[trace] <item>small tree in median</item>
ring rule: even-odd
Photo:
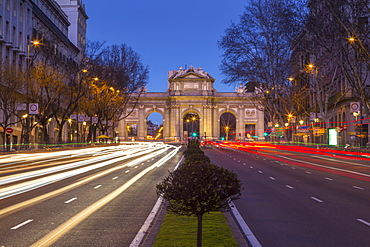
[[[204,214],[213,211],[219,211],[228,208],[228,202],[239,199],[241,194],[241,183],[236,174],[224,168],[209,164],[184,164],[164,178],[162,182],[157,185],[157,194],[161,196],[169,202],[168,210],[178,215],[183,215],[188,216],[195,215],[198,220],[197,243],[198,247],[202,246],[202,218]]]

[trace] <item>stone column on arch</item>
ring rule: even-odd
[[[170,105],[166,105],[164,110],[163,123],[163,129],[164,127],[163,133],[163,137],[164,141],[170,141],[171,130],[170,129],[170,121],[169,121],[171,114],[171,107]]]
[[[212,114],[212,139],[214,140],[218,140],[220,137],[220,121],[219,110],[217,105],[213,105],[211,110]]]
[[[263,140],[264,138],[263,134],[264,132],[264,112],[259,110],[256,110],[256,116],[257,120],[256,127],[256,135],[258,136],[258,140]]]
[[[146,136],[147,126],[147,124],[145,116],[145,106],[143,105],[139,105],[138,110],[138,140],[140,141],[144,141]]]
[[[236,119],[237,121],[237,136],[236,138],[240,139],[242,142],[245,138],[244,139],[245,133],[245,118],[244,105],[240,104],[239,103],[238,107]]]

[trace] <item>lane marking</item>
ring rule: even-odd
[[[151,226],[153,221],[154,221],[155,217],[157,214],[163,201],[163,197],[159,197],[151,212],[144,223],[139,231],[131,243],[129,247],[139,247],[141,242],[142,242],[142,239],[147,235],[149,227]],[[183,163],[184,157],[183,155],[180,160],[178,162],[174,169],[175,170]]]
[[[370,223],[366,221],[361,219],[358,219],[356,220],[366,225],[370,226]]]
[[[251,169],[253,169],[253,166],[250,166]]]
[[[306,171],[307,174],[313,174],[309,171]]]
[[[323,201],[315,197],[312,197],[310,198],[320,203],[324,202]]]
[[[250,243],[252,246],[253,247],[262,247],[262,246],[257,239],[240,214],[233,202],[229,202],[229,207],[237,222],[241,229],[241,230],[247,238]]]
[[[275,178],[273,177],[269,177],[271,180],[275,180]]]
[[[93,188],[96,189],[97,189],[101,187],[103,185],[98,185]]]
[[[334,180],[328,177],[325,177],[326,181],[327,180],[331,181]]]
[[[111,179],[114,180],[118,179],[118,176],[114,177]]]
[[[243,163],[243,165],[246,165],[246,163]]]
[[[33,219],[30,219],[26,221],[15,226],[11,228],[11,230],[15,230],[33,221]]]
[[[295,188],[289,185],[286,185],[286,187],[290,189],[294,189]]]
[[[129,173],[131,171],[128,170],[124,173]]]
[[[67,233],[73,228],[102,207],[114,199],[121,194],[138,180],[149,172],[157,167],[159,167],[174,156],[177,153],[181,146],[173,150],[165,156],[133,177],[124,184],[109,194],[97,201],[80,212],[50,232],[35,243],[30,247],[43,247],[50,246],[60,238]]]
[[[353,186],[353,188],[361,190],[364,190],[364,188],[357,186]]]
[[[291,167],[291,169],[297,169],[295,167]]]
[[[67,204],[77,199],[77,197],[74,197],[70,199],[64,202]]]
[[[259,170],[258,173],[262,174],[263,172]]]

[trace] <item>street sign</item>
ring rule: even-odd
[[[27,104],[26,103],[22,103],[17,105],[17,109],[15,110],[20,111],[26,111],[27,109]]]
[[[9,134],[13,133],[13,129],[11,128],[6,128],[6,133],[10,133]]]
[[[79,114],[78,117],[78,122],[84,122],[85,120],[85,115],[81,114]]]
[[[99,123],[98,122],[98,117],[95,117],[95,116],[90,119],[92,119],[92,123],[95,124]]]
[[[358,102],[351,102],[350,105],[350,113],[356,112],[360,111],[360,103]]]
[[[31,115],[35,115],[39,114],[39,112],[38,103],[30,103],[29,106],[29,114]]]
[[[316,117],[316,113],[312,112],[310,114],[310,121],[314,121],[314,120]]]

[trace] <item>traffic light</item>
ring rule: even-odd
[[[264,133],[264,137],[268,137],[272,132],[272,130],[273,129],[270,128],[266,129]]]
[[[225,137],[222,137],[219,139],[224,140],[225,140]]]
[[[192,134],[193,137],[196,137],[197,135],[196,131],[195,133],[194,131]]]

